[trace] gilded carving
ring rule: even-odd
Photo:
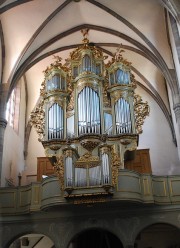
[[[84,140],[80,141],[81,146],[90,152],[91,152],[95,149],[94,148],[98,146],[100,142],[100,140],[96,139],[92,140],[94,139],[82,139]]]
[[[89,197],[87,196],[86,198],[82,198],[74,200],[74,204],[89,204],[100,203],[105,202],[107,201],[105,197],[95,197],[91,196]]]
[[[56,164],[55,162],[53,166],[54,170],[58,177],[60,181],[60,185],[62,190],[64,190],[64,169],[63,156],[56,156],[57,161]]]
[[[74,110],[74,103],[75,105],[74,98],[74,90],[70,95],[70,100],[67,106],[67,111],[71,111]]]
[[[141,96],[137,95],[135,95],[134,98],[134,107],[135,121],[136,129],[138,134],[142,133],[142,126],[147,115],[148,117],[150,110],[149,106],[147,102],[143,102]]]
[[[98,93],[99,89],[98,91],[98,86],[96,81],[94,80],[90,81],[92,80],[88,81],[87,79],[79,82],[78,83],[77,90],[79,94],[85,87],[90,87],[91,88]]]
[[[79,60],[82,56],[85,49],[91,50],[92,53],[95,59],[103,59],[103,60],[107,58],[107,56],[103,56],[103,54],[102,50],[93,45],[91,46],[89,46],[89,40],[87,39],[88,31],[85,31],[84,33],[84,29],[82,30],[81,31],[84,37],[82,41],[83,43],[84,44],[80,46],[70,53],[70,56],[71,60]],[[85,30],[87,30],[86,28]]]
[[[127,61],[127,60],[123,58],[122,53],[125,51],[120,48],[118,48],[117,51],[111,60],[109,61],[108,62],[106,66],[109,67],[116,62],[119,63],[117,62],[123,63],[121,64],[125,67],[127,67],[127,69],[130,68],[130,67],[132,63]]]
[[[104,146],[103,146],[100,148],[101,154],[109,154],[110,148],[110,147],[106,145]]]
[[[148,104],[143,102],[140,96],[134,95],[134,91],[136,87],[136,81],[134,76],[131,72],[131,63],[124,59],[122,55],[123,50],[119,49],[110,62],[105,66],[104,59],[108,58],[103,55],[102,50],[97,47],[87,39],[88,29],[82,30],[83,36],[83,43],[72,52],[64,65],[62,63],[62,59],[58,56],[54,56],[55,61],[45,70],[45,79],[42,83],[40,101],[31,115],[31,122],[35,127],[38,133],[40,139],[45,149],[46,156],[51,157],[50,160],[55,161],[53,167],[59,178],[62,190],[66,191],[63,197],[94,197],[94,195],[109,195],[112,189],[111,182],[114,187],[118,184],[118,171],[123,168],[124,161],[123,161],[125,150],[133,150],[137,148],[138,133],[142,133],[142,125],[146,116],[150,113]],[[64,160],[70,168],[64,176]],[[64,189],[65,176],[71,183]],[[85,87],[89,87],[93,90],[84,90],[80,96],[78,95]],[[79,184],[78,180],[82,180],[82,170],[84,174],[83,184]],[[84,148],[88,151],[82,155]],[[88,169],[98,166],[98,169]],[[116,104],[121,97],[123,100]],[[91,183],[95,179],[97,184]],[[75,118],[67,119],[72,116],[73,114]],[[93,150],[93,154],[98,154],[98,156],[91,155]],[[109,129],[105,134],[104,129]],[[112,116],[104,114],[108,112]],[[85,200],[93,202],[93,198],[90,200]],[[105,183],[104,178],[108,178]],[[65,159],[70,157],[74,159]],[[81,191],[77,190],[81,187]],[[57,103],[61,108],[56,105]]]
[[[39,140],[42,141],[44,137],[45,133],[45,117],[44,104],[44,100],[42,97],[39,102],[36,106],[34,110],[31,113],[30,118],[30,122],[35,128],[38,134]]]
[[[54,70],[58,70],[62,69],[63,71],[67,72],[70,70],[64,65],[62,65],[61,60],[62,62],[62,58],[58,56],[54,55],[53,56],[53,57],[55,61],[55,62],[50,64],[50,66],[49,66],[43,71],[46,78],[49,74],[50,72],[50,71]]]
[[[108,96],[108,90],[107,92],[108,88],[108,83],[106,83],[108,82],[104,83],[103,92],[103,101],[104,107],[111,107],[110,98]]]
[[[78,159],[75,163],[75,167],[78,168],[87,168],[87,167],[91,168],[96,166],[99,165],[100,161],[98,156],[92,156],[91,153],[88,152],[86,153]]]
[[[121,165],[121,161],[119,156],[118,155],[115,151],[116,150],[112,149],[112,166],[111,164],[112,172],[112,185],[115,187],[117,185],[118,177],[118,171]]]
[[[64,151],[64,154],[66,158],[69,157],[71,157],[72,159],[73,153],[71,149],[68,149]]]
[[[46,90],[45,79],[41,84],[40,94],[41,96],[45,96],[46,94]]]

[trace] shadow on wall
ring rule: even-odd
[[[135,248],[180,248],[180,231],[175,227],[168,224],[154,224],[150,226],[141,231],[136,238],[135,244]]]

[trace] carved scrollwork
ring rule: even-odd
[[[138,134],[142,133],[142,126],[147,115],[148,117],[150,110],[149,106],[147,102],[143,102],[141,96],[137,95],[135,95],[134,98],[134,105],[135,121],[136,129]]]
[[[46,94],[46,90],[45,79],[41,84],[40,94],[41,96],[45,96]]]
[[[43,107],[44,105],[44,99],[40,99],[39,103],[37,105],[33,111],[31,113],[30,118],[30,122],[35,128],[38,134],[39,140],[42,141],[45,134],[45,112]]]
[[[115,187],[117,185],[118,177],[118,171],[121,165],[121,161],[119,156],[118,155],[114,150],[113,148],[112,153],[112,185]]]
[[[69,157],[71,157],[72,159],[73,153],[71,149],[68,149],[64,151],[64,154],[66,158]]]
[[[104,107],[111,107],[110,98],[108,96],[108,92],[107,91],[108,87],[108,83],[105,83],[103,89],[103,99]]]
[[[70,95],[70,100],[67,107],[67,111],[70,111],[74,110],[74,104],[75,106],[74,97],[74,91],[72,91],[72,93]]]
[[[95,149],[94,148],[98,146],[100,142],[100,140],[96,139],[91,139],[93,140],[89,139],[82,139],[84,140],[80,141],[81,146],[90,152],[91,152]]]
[[[88,168],[91,168],[96,166],[99,165],[100,161],[98,156],[93,156],[88,152],[87,152],[76,161],[76,168],[87,168],[88,165]]]
[[[57,162],[53,164],[53,166],[54,170],[58,177],[60,181],[61,190],[64,190],[64,169],[63,156],[56,156]]]

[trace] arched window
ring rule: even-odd
[[[78,98],[78,128],[79,134],[94,133],[100,133],[100,103],[98,94],[94,90],[89,87],[86,87],[79,93]]]
[[[15,89],[14,88],[8,101],[6,107],[6,119],[11,127],[17,132],[18,132],[19,124],[19,119],[20,103],[21,87],[19,82]]]
[[[132,131],[131,118],[130,109],[130,105],[125,99],[121,98],[116,102],[115,107],[115,118],[116,124],[115,122],[116,128],[116,133],[118,134],[127,133],[131,133]]]
[[[56,103],[50,107],[50,108],[48,112],[48,139],[63,139],[64,137],[64,112],[62,108]]]

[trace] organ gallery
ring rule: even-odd
[[[124,169],[124,164],[125,154],[132,153],[137,149],[139,133],[142,133],[142,127],[145,118],[149,113],[149,107],[147,102],[143,102],[140,96],[135,94],[136,84],[136,80],[131,71],[131,63],[122,57],[123,50],[119,49],[113,57],[106,63],[107,57],[101,50],[88,40],[86,31],[83,31],[84,37],[81,45],[71,52],[64,65],[60,56],[54,56],[55,60],[44,72],[45,79],[43,81],[38,104],[31,115],[31,121],[38,133],[40,141],[44,147],[46,156],[49,158],[55,171],[59,178],[60,186],[64,193],[64,197],[68,198],[73,197],[95,195],[93,196],[113,194],[113,190],[116,185],[119,171]]]

